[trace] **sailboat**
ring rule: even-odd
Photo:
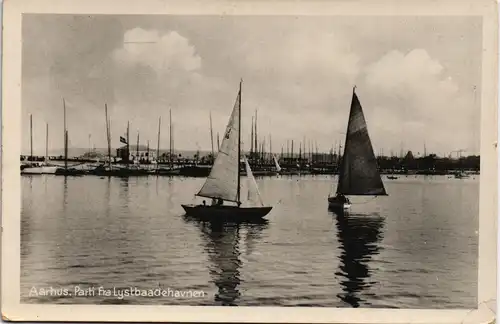
[[[211,206],[204,202],[200,205],[182,205],[187,215],[208,220],[250,221],[261,219],[271,211],[272,207],[267,206],[243,207],[241,199],[241,176],[240,163],[242,159],[241,154],[241,90],[242,82],[240,82],[238,95],[219,150],[210,173],[202,187],[195,196],[213,199]],[[252,176],[250,168],[245,158],[244,160],[246,165],[248,178]],[[224,202],[234,203],[234,205],[224,205]]]
[[[343,156],[342,156],[340,165],[336,195],[328,197],[328,204],[331,209],[346,210],[351,207],[351,201],[345,196],[387,196],[387,194],[378,169],[375,155],[368,132],[367,126],[362,107],[355,91],[356,87],[354,87],[353,91]]]
[[[48,123],[46,126],[46,145],[45,156],[43,162],[33,162],[33,142],[32,119],[32,115],[30,115],[30,148],[31,152],[30,157],[30,164],[21,168],[21,174],[27,174],[31,175],[38,174],[55,174],[57,167],[49,164],[48,153]]]
[[[281,166],[280,166],[277,158],[276,155],[273,154],[273,158],[275,165],[277,174],[281,174],[280,173],[282,169]]]

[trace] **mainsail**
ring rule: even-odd
[[[273,157],[277,171],[278,172],[282,171],[281,170],[281,168],[276,157],[276,155],[273,155]]]
[[[353,93],[347,130],[344,152],[339,172],[339,180],[337,188],[337,193],[348,195],[371,195],[376,196],[383,195],[387,195],[385,188],[378,170],[376,158],[373,149],[368,132],[366,123],[361,104],[353,88]]]
[[[237,96],[236,101],[219,150],[210,173],[204,184],[197,195],[203,197],[221,199],[228,201],[239,203],[239,166],[240,148],[239,146],[240,134],[241,92],[241,85]]]
[[[264,205],[262,198],[258,189],[258,186],[251,170],[250,166],[246,157],[244,157],[244,159],[247,175],[247,179],[249,180],[248,189],[248,199],[250,200],[251,187],[253,186],[255,190],[261,206],[265,206]]]

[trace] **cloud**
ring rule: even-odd
[[[114,62],[114,68],[113,75],[115,87],[115,97],[118,105],[124,106],[129,104],[135,107],[142,104],[149,105],[168,103],[175,106],[182,105],[187,109],[193,109],[195,105],[190,98],[203,89],[202,85],[207,81],[201,72],[202,60],[189,40],[175,31],[169,31],[162,34],[156,30],[147,30],[139,28],[135,28],[125,32],[122,46],[114,50],[111,55]],[[209,86],[215,86],[217,82],[212,82]]]
[[[249,43],[244,49],[246,63],[251,67],[261,69],[265,68],[275,70],[281,79],[286,79],[290,77],[303,77],[309,75],[314,75],[314,77],[330,78],[334,75],[345,77],[352,80],[359,73],[359,58],[357,54],[351,51],[349,41],[343,37],[332,32],[325,33],[324,31],[309,30],[305,30],[291,30],[287,33],[274,37],[260,44],[262,46],[254,47],[255,43]]]
[[[137,65],[149,67],[160,73],[167,73],[173,70],[190,71],[195,71],[200,69],[201,65],[201,57],[196,52],[194,46],[190,44],[188,39],[182,36],[174,30],[162,35],[156,30],[146,30],[139,28],[135,28],[125,33],[123,47],[114,51],[113,58],[120,63],[127,65]]]
[[[390,51],[378,60],[366,67],[364,74],[368,100],[373,106],[370,113],[373,120],[374,137],[394,148],[401,139],[389,135],[403,134],[404,141],[403,145],[407,147],[423,147],[423,142],[427,142],[427,147],[443,153],[447,150],[463,148],[473,151],[479,146],[472,133],[479,129],[479,122],[478,115],[470,98],[473,89],[460,89],[456,82],[447,74],[445,68],[424,49],[414,49],[406,53],[399,51]]]
[[[217,116],[217,110],[221,109],[226,113],[234,98],[223,95],[226,90],[226,82],[217,77],[206,75],[202,66],[202,58],[188,38],[173,30],[162,32],[152,29],[133,28],[124,32],[123,44],[110,53],[112,68],[103,70],[98,67],[92,70],[92,75],[112,77],[114,102],[110,106],[110,118],[112,118],[112,134],[120,134],[124,132],[127,122],[131,122],[131,135],[140,130],[142,140],[156,141],[158,117],[162,117],[163,128],[161,142],[168,143],[168,126],[169,112],[171,108],[175,132],[176,143],[183,148],[189,143],[191,149],[197,146],[187,139],[194,137],[199,138],[204,147],[208,146],[205,142],[209,121],[209,110],[215,111],[213,116]]]
[[[244,116],[245,128],[249,130],[251,115],[255,109],[259,110],[260,135],[272,134],[276,148],[293,139],[297,143],[306,136],[317,139],[323,148],[329,148],[333,142],[341,138],[340,131],[345,131],[348,111],[350,89],[359,75],[361,69],[359,53],[353,52],[349,39],[330,30],[326,30],[320,25],[275,25],[275,28],[260,32],[244,33],[246,40],[234,53],[240,58],[243,74],[248,77],[244,85],[243,103],[246,109]]]
[[[243,139],[249,141],[251,117],[255,109],[259,109],[259,134],[262,138],[272,133],[273,147],[281,147],[288,140],[301,141],[303,137],[316,139],[322,149],[326,149],[344,137],[353,85],[357,84],[357,92],[365,112],[372,141],[376,149],[399,151],[402,141],[405,148],[418,152],[426,141],[428,151],[443,153],[459,148],[469,148],[477,152],[479,144],[479,111],[481,60],[481,20],[407,17],[400,19],[369,17],[279,17],[257,16],[247,17],[171,16],[168,20],[154,16],[57,16],[31,16],[23,20],[23,96],[24,126],[33,112],[37,130],[44,131],[40,121],[49,121],[54,147],[60,147],[61,101],[66,98],[71,142],[76,146],[87,147],[89,132],[97,146],[106,146],[103,104],[108,104],[111,119],[113,139],[124,132],[130,119],[132,135],[138,128],[142,140],[156,141],[158,116],[162,116],[162,125],[168,126],[169,109],[171,108],[175,126],[176,148],[210,147],[208,114],[212,112],[214,132],[223,132],[237,93],[239,79],[243,78]],[[162,143],[168,143],[168,127],[162,130]],[[37,133],[38,147],[44,148],[44,135]],[[478,86],[477,103],[472,90],[473,84]],[[23,140],[23,147],[29,148],[29,140]]]

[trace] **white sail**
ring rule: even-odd
[[[250,195],[250,188],[252,187],[251,184],[252,184],[255,190],[261,206],[264,206],[262,198],[258,189],[258,187],[255,179],[251,170],[250,166],[246,157],[244,157],[244,160],[247,174],[247,178],[249,181],[248,187],[249,197]]]
[[[236,99],[236,101],[219,150],[210,173],[206,181],[196,196],[220,199],[233,202],[239,202],[238,192],[239,178],[239,143],[240,121],[240,105],[241,87]]]
[[[277,171],[278,172],[282,171],[281,170],[281,168],[276,157],[276,155],[273,155],[273,157]]]

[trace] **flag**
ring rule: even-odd
[[[120,136],[120,142],[126,144],[127,144],[127,141],[124,137]]]

